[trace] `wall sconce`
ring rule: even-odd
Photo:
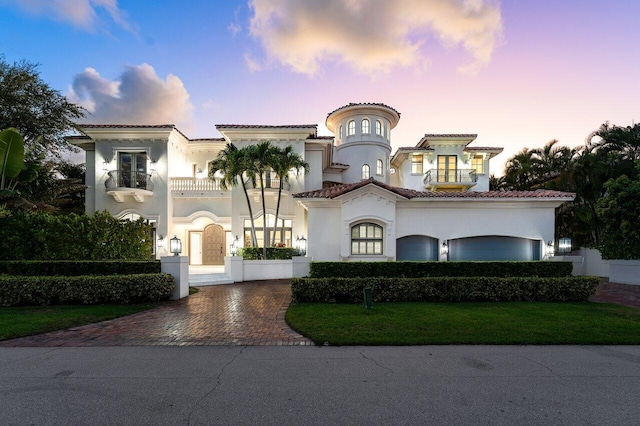
[[[174,256],[178,256],[182,251],[182,244],[181,240],[174,235],[174,236],[170,241],[170,251],[175,254],[174,255]]]
[[[152,173],[157,171],[157,160],[155,158],[151,158],[150,163],[150,170]]]
[[[570,238],[564,237],[565,238],[560,238],[558,246],[558,250],[560,254],[566,254],[571,252],[572,250],[572,242]]]
[[[109,170],[110,161],[104,160],[102,165],[102,169],[105,173],[106,172]]]
[[[164,237],[160,235],[158,238],[156,246],[158,247],[156,248],[163,248],[165,243],[164,242]]]
[[[446,255],[448,254],[448,246],[446,241],[445,240],[442,244],[441,249],[441,254]]]
[[[196,174],[196,178],[201,179],[203,178],[205,174],[201,168],[197,168]]]
[[[552,241],[551,240],[547,242],[546,248],[546,252],[547,256],[553,256],[554,254],[554,245]]]
[[[296,237],[296,247],[299,251],[301,255],[302,256],[306,256],[307,248],[307,241],[305,237],[303,236],[299,236],[301,237]]]
[[[230,245],[230,252],[231,256],[236,256],[238,251],[239,245],[239,239],[237,235],[236,235],[234,240],[233,241]]]

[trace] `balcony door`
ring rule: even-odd
[[[137,188],[145,189],[147,185],[147,156],[146,152],[120,152],[118,155],[119,180],[118,187]]]
[[[457,155],[438,155],[438,176],[437,181],[440,183],[456,182],[457,168]]]

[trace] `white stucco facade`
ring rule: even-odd
[[[325,123],[335,136],[318,136],[317,125],[216,125],[222,138],[190,139],[172,125],[82,125],[83,136],[73,138],[73,142],[86,151],[87,174],[86,213],[106,210],[118,218],[145,218],[153,225],[158,257],[167,254],[168,239],[176,235],[183,241],[183,254],[189,255],[192,264],[221,264],[236,236],[247,245],[249,210],[244,193],[239,187],[225,188],[220,185],[220,176],[207,177],[209,164],[229,142],[240,148],[265,141],[282,148],[289,146],[310,165],[308,174],[290,172],[281,200],[279,215],[282,228],[276,234],[281,245],[292,246],[299,236],[307,239],[307,255],[315,260],[440,260],[478,256],[485,252],[495,257],[541,259],[544,255],[545,242],[554,239],[554,209],[574,195],[551,191],[489,192],[490,159],[502,152],[501,148],[471,146],[476,134],[426,134],[413,146],[402,147],[393,152],[391,145],[392,130],[400,120],[400,113],[385,104],[347,104],[329,113]],[[272,220],[276,210],[277,188],[266,183],[264,213],[259,189],[249,188],[249,201],[254,218]]]

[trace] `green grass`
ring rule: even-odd
[[[412,345],[435,344],[640,344],[640,310],[611,304],[589,303],[496,302],[492,303],[378,303],[368,310],[361,305],[305,303],[291,305],[285,317],[292,328],[319,344],[327,342],[331,345]]]
[[[152,308],[156,304],[138,304],[134,305],[66,305],[15,307],[0,307],[0,340],[8,339],[42,333],[92,323],[111,319],[135,313]]]

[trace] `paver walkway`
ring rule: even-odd
[[[636,308],[640,308],[640,286],[638,285],[611,283],[604,279],[598,286],[594,295],[589,298],[590,301],[612,303]]]
[[[201,287],[199,292],[179,301],[168,302],[151,310],[112,320],[64,330],[0,342],[0,346],[101,346],[198,345],[314,345],[311,341],[290,329],[283,318],[291,300],[289,280],[267,280],[236,284]]]

